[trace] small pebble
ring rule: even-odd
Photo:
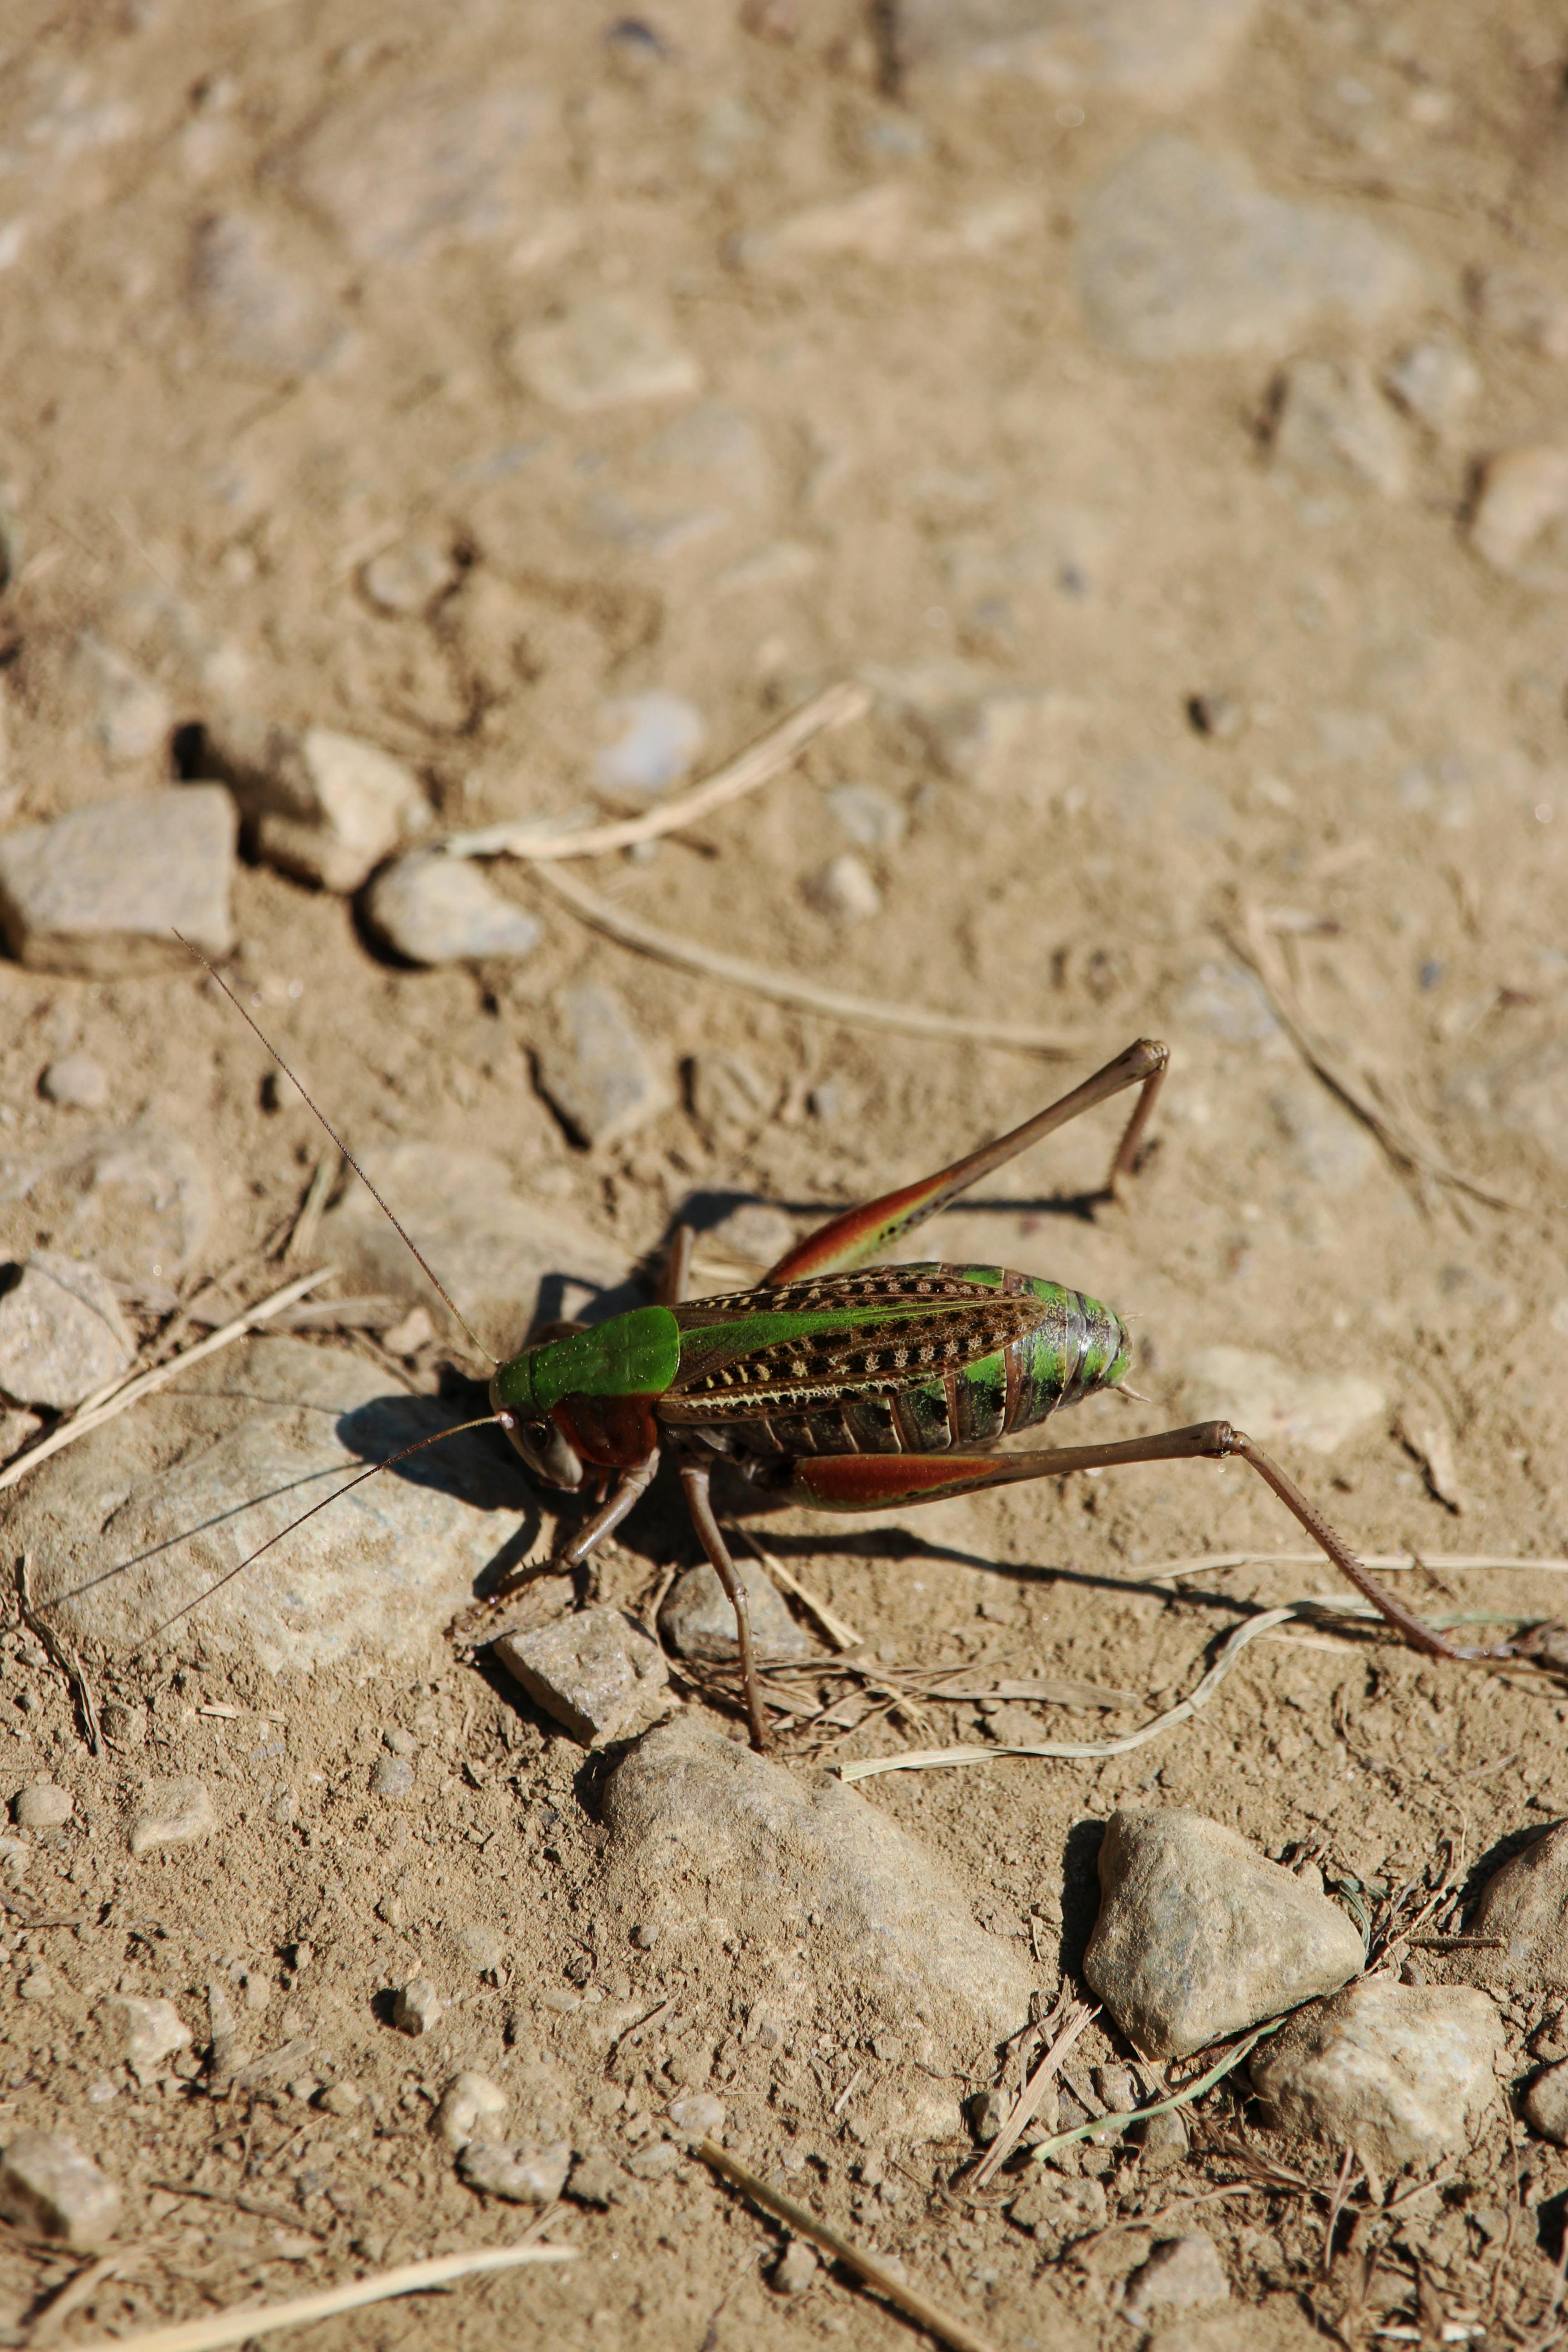
[[[1352,1983],[1331,1999],[1300,2011],[1255,2053],[1250,2065],[1251,2080],[1272,2125],[1335,2147],[1352,2146],[1387,2175],[1410,2165],[1432,2166],[1468,2146],[1495,2101],[1494,2064],[1502,2046],[1498,2011],[1484,1991],[1456,1986],[1411,1987],[1376,1977]]]
[[[342,343],[342,329],[332,310],[309,275],[288,265],[275,253],[273,226],[243,215],[231,213],[208,217],[198,228],[192,251],[188,285],[191,310],[209,334],[220,359],[247,373],[286,379],[301,377],[319,369]]]
[[[1493,1956],[1475,1956],[1521,1978],[1533,1988],[1549,1988],[1559,1992],[1568,1989],[1568,1822],[1559,1821],[1501,1865],[1487,1881],[1470,1925],[1471,1933],[1500,1938],[1500,1949]]]
[[[0,1391],[22,1403],[67,1410],[127,1371],[135,1360],[136,1342],[109,1284],[94,1266],[52,1253],[38,1252],[21,1267],[19,1277],[0,1293]]]
[[[679,342],[665,307],[653,297],[632,292],[586,297],[557,321],[520,331],[508,352],[510,365],[528,389],[550,404],[572,414],[590,414],[649,401],[690,398],[701,389],[702,374],[698,362]]]
[[[61,2241],[74,2252],[95,2250],[111,2235],[120,2216],[121,2189],[68,2137],[41,2130],[26,2130],[11,2139],[0,2161],[0,2216],[43,2238]]]
[[[509,2102],[506,2093],[489,2078],[479,2072],[462,2071],[446,2084],[433,2120],[433,2129],[455,2156],[475,2137],[491,2141],[495,2136],[489,2128],[506,2113]]]
[[[374,876],[364,900],[364,915],[372,929],[384,945],[411,963],[427,967],[486,957],[519,961],[533,952],[542,936],[539,925],[528,912],[500,891],[476,862],[416,848],[394,860]]]
[[[371,1793],[390,1799],[400,1799],[409,1794],[414,1787],[414,1765],[408,1758],[395,1754],[381,1758],[373,1768],[370,1780]]]
[[[1526,271],[1498,269],[1482,273],[1472,282],[1472,299],[1479,324],[1503,340],[1529,348],[1555,359],[1568,358],[1568,295]]]
[[[1158,2242],[1128,2281],[1121,2315],[1133,2326],[1142,2326],[1155,2309],[1179,2309],[1215,2304],[1229,2299],[1230,2286],[1215,2244],[1204,2232],[1195,2231]]]
[[[1376,1381],[1356,1373],[1325,1374],[1300,1372],[1267,1351],[1221,1345],[1195,1351],[1183,1369],[1183,1398],[1193,1420],[1222,1419],[1251,1433],[1264,1447],[1303,1447],[1318,1454],[1330,1454],[1360,1431],[1387,1416],[1387,1393]]]
[[[1306,358],[1292,362],[1281,378],[1270,445],[1274,460],[1300,473],[1373,488],[1391,500],[1405,497],[1410,483],[1410,454],[1397,421],[1363,363],[1356,360]]]
[[[578,1140],[588,1146],[605,1144],[635,1131],[671,1105],[673,1092],[652,1059],[620,996],[601,982],[588,982],[563,989],[555,1000],[553,1032],[535,1048],[536,1083]]]
[[[626,2160],[626,2169],[636,2180],[649,2181],[666,2178],[678,2168],[681,2160],[681,2151],[669,2140],[658,2140],[642,2147]]]
[[[45,1425],[42,1416],[20,1408],[14,1408],[0,1402],[0,1466],[13,1458]]]
[[[1487,464],[1468,533],[1472,547],[1492,569],[1532,586],[1568,587],[1568,568],[1560,547],[1551,547],[1568,515],[1568,446],[1526,446],[1504,451]]]
[[[676,1579],[659,1608],[658,1625],[667,1645],[682,1656],[722,1663],[733,1661],[738,1650],[735,1612],[714,1569],[703,1562]],[[736,1561],[737,1575],[747,1600],[753,1643],[761,1659],[820,1656],[820,1648],[794,1619],[782,1595],[765,1570],[752,1559]]]
[[[405,1759],[414,1757],[417,1752],[418,1743],[414,1734],[403,1727],[395,1726],[385,1728],[382,1734],[384,1745],[393,1756]]]
[[[44,1967],[34,1965],[22,1979],[17,1987],[18,1997],[25,2002],[44,2002],[54,1999],[58,1988],[56,1980]]]
[[[463,2147],[458,2159],[458,2175],[469,2187],[512,2202],[542,2206],[552,2203],[563,2194],[573,2162],[570,2143],[563,2141],[537,2148],[500,2147],[475,2138]]]
[[[1026,2186],[1008,2207],[1008,2219],[1052,2252],[1073,2240],[1105,2225],[1109,2204],[1105,2189],[1097,2177],[1068,2178],[1035,2167]]]
[[[842,920],[856,921],[876,915],[882,906],[881,894],[868,868],[857,854],[847,851],[832,859],[802,885],[806,898],[818,911]]]
[[[663,1709],[668,1688],[668,1669],[658,1644],[642,1627],[618,1609],[603,1607],[579,1612],[532,1631],[504,1636],[494,1646],[493,1654],[541,1707],[584,1745],[623,1736]]]
[[[390,1354],[405,1360],[412,1358],[436,1339],[435,1327],[429,1313],[423,1306],[416,1306],[398,1322],[387,1328],[382,1334],[382,1343]]]
[[[192,2037],[174,2004],[167,2000],[117,1993],[102,2003],[102,2014],[113,2053],[142,2081],[151,2078],[164,2061],[190,2045]]]
[[[12,1814],[18,1826],[32,1831],[57,1830],[70,1820],[73,1810],[73,1800],[69,1791],[49,1781],[27,1785],[13,1799]]]
[[[600,706],[599,729],[605,739],[593,758],[593,782],[599,790],[611,794],[658,794],[689,772],[700,754],[707,739],[707,725],[700,710],[689,701],[667,690],[658,689],[609,700]]]
[[[228,899],[235,869],[237,822],[233,799],[220,785],[194,784],[144,792],[75,810],[55,821],[0,833],[0,933],[16,960],[34,969],[99,980],[158,971],[191,970],[189,952],[174,935],[176,929],[208,957],[222,961],[236,944]]]
[[[130,1852],[138,1858],[159,1848],[193,1843],[211,1836],[218,1824],[210,1793],[199,1779],[185,1777],[166,1781],[149,1790],[145,1801],[132,1822],[129,1832]]]
[[[1244,730],[1246,724],[1246,710],[1236,698],[1223,693],[1210,692],[1192,696],[1187,707],[1190,721],[1197,732],[1214,740],[1229,741],[1237,740]]]
[[[770,2283],[776,2291],[785,2295],[795,2295],[805,2292],[816,2283],[820,2266],[818,2258],[808,2240],[791,2238],[769,2273]]]
[[[457,1941],[475,1968],[482,1973],[496,1973],[504,1963],[508,1948],[505,1938],[495,1929],[483,1924],[472,1923],[458,1930]]]
[[[1529,2085],[1521,2103],[1524,2118],[1541,2137],[1563,2146],[1568,2146],[1568,2062],[1562,2062],[1547,2069]]]
[[[901,841],[907,826],[907,813],[902,804],[879,787],[860,783],[847,783],[830,788],[826,795],[826,803],[839,827],[858,846],[877,850],[891,850]]]
[[[285,873],[342,895],[357,890],[379,864],[405,839],[429,828],[430,807],[411,767],[372,743],[336,730],[319,728],[295,729],[237,714],[205,728],[203,747],[206,769],[229,785],[243,812],[250,837],[262,858]]]
[[[393,2022],[396,2029],[412,2037],[419,2037],[435,2030],[443,2016],[443,2006],[432,1980],[419,1977],[395,1990],[393,2002]]]
[[[1405,348],[1389,366],[1383,378],[1390,394],[1405,410],[1436,433],[1445,434],[1459,423],[1482,389],[1480,373],[1467,352],[1453,343],[1428,340]]]
[[[38,1087],[45,1098],[59,1107],[101,1110],[109,1100],[109,1081],[100,1066],[86,1052],[75,1052],[48,1064],[42,1075]]]
[[[769,1202],[755,1200],[742,1202],[707,1232],[704,1237],[730,1255],[762,1267],[770,1266],[792,1248],[796,1238],[795,1224],[788,1213]]]
[[[632,1927],[630,1940],[638,1950],[651,1950],[658,1940],[659,1930],[657,1926],[641,1923]]]
[[[458,573],[447,552],[431,541],[415,539],[399,541],[371,557],[361,571],[361,584],[369,602],[379,610],[393,615],[420,614],[455,584]]]
[[[989,2147],[999,2136],[1011,2103],[992,2087],[973,2095],[967,2103],[966,2110],[976,2144],[982,2147]]]
[[[688,1091],[691,1112],[700,1126],[713,1133],[731,1127],[754,1127],[763,1123],[774,1097],[750,1063],[741,1056],[714,1050],[693,1055],[688,1066]]]
[[[347,2117],[358,2113],[364,2104],[365,2094],[358,2084],[349,2079],[341,2078],[328,2085],[319,2093],[317,2103],[325,2112],[339,2117]]]
[[[680,2131],[694,2138],[716,2138],[722,2128],[726,2112],[723,2103],[712,2094],[695,2092],[673,2101],[668,2110],[670,2121]]]

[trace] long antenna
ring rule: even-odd
[[[496,1424],[500,1416],[492,1414],[445,1429],[403,1448],[358,1474],[304,1512],[148,1633],[136,1646],[136,1653],[145,1648],[306,1521],[371,1476],[403,1461],[431,1445],[456,1435]]]
[[[337,1132],[237,995],[205,956],[175,929],[174,935],[214,980],[301,1097],[321,1126],[377,1203],[478,1352],[493,1365],[499,1361],[481,1342],[404,1226]]]

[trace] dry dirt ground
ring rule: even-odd
[[[1187,1414],[1217,1346],[1372,1384],[1332,1450],[1279,1449],[1348,1534],[1370,1551],[1559,1556],[1568,1548],[1564,836],[1568,834],[1562,599],[1549,544],[1527,582],[1489,566],[1468,537],[1478,467],[1563,415],[1567,148],[1561,26],[1536,1],[1266,0],[1192,76],[961,71],[849,0],[707,0],[656,10],[645,26],[551,3],[75,9],[14,1],[0,29],[0,472],[7,826],[165,780],[181,729],[243,710],[341,728],[407,758],[447,825],[590,803],[605,698],[661,688],[703,714],[710,762],[840,676],[871,673],[868,716],[760,796],[643,861],[603,860],[593,883],[672,931],[863,992],[1057,1028],[1061,1064],[804,1018],[597,940],[518,871],[497,881],[539,915],[543,939],[523,962],[398,968],[368,943],[352,902],[245,862],[231,977],[361,1147],[419,1140],[500,1155],[524,1195],[593,1225],[628,1269],[686,1202],[780,1204],[797,1227],[1011,1123],[1136,1034],[1174,1051],[1157,1147],[1126,1209],[1085,1211],[1110,1141],[1109,1114],[1029,1157],[938,1230],[938,1253],[1023,1265],[1108,1297],[1135,1319],[1148,1405],[1090,1406],[1083,1438]],[[35,1840],[26,1903],[81,1925],[1,1937],[0,2126],[67,2127],[123,2183],[120,2271],[62,2332],[97,2335],[491,2242],[522,2225],[470,2191],[429,2135],[429,2105],[458,2063],[505,2082],[542,2058],[564,2070],[584,2145],[634,2142],[676,2082],[714,2082],[738,2146],[792,2135],[819,2206],[1016,2351],[1131,2343],[1117,2287],[1148,2231],[1058,2263],[996,2210],[971,2208],[956,2145],[867,2147],[840,2101],[867,2053],[775,2057],[682,1990],[692,2023],[608,2070],[582,2021],[536,1997],[568,1986],[601,1838],[583,1754],[503,1685],[437,1646],[401,1680],[269,1676],[205,1650],[198,1619],[103,1687],[153,1704],[150,1750],[89,1755],[59,1679],[29,1636],[5,1641],[0,1788],[55,1776],[77,1798],[74,1825]],[[1031,1954],[1044,1992],[1087,1925],[1088,1883],[1073,1857],[1119,1803],[1171,1800],[1230,1823],[1268,1853],[1315,1844],[1340,1875],[1394,1882],[1466,1866],[1568,1810],[1562,1692],[1436,1665],[1342,1623],[1249,1653],[1207,1712],[1155,1744],[1100,1765],[1002,1760],[868,1784],[973,1888],[977,1917]],[[1251,1602],[1328,1590],[1327,1567],[1244,1565],[1153,1583],[1154,1563],[1300,1543],[1271,1498],[1210,1465],[1058,1482],[971,1505],[924,1549],[895,1530],[841,1539],[784,1519],[779,1549],[891,1662],[1082,1675],[1135,1695],[1095,1736],[1157,1711]],[[44,1066],[73,1047],[109,1075],[108,1124],[175,1133],[195,1155],[185,1221],[8,1177],[0,1244],[92,1255],[138,1301],[145,1338],[209,1276],[225,1312],[282,1277],[267,1255],[299,1209],[321,1139],[198,972],[87,982],[0,964],[0,1137],[8,1169],[65,1163],[94,1116],[40,1097]],[[1371,223],[1419,264],[1377,317],[1163,359],[1098,341],[1074,277],[1085,194],[1170,120],[1272,192]],[[776,2239],[695,2164],[559,2224],[583,2258],[330,2324],[312,2345],[894,2345],[907,2324],[820,2273],[793,2299],[767,2283]],[[1512,2122],[1495,2124],[1426,2210],[1427,2237],[1325,2264],[1321,2197],[1237,2193],[1202,2210],[1247,2319],[1194,2341],[1523,2340],[1542,2308],[1562,2231],[1565,2159]],[[1374,385],[1413,341],[1468,354],[1479,387],[1441,432],[1373,394],[1384,439],[1369,462],[1304,472],[1269,442],[1279,370],[1306,353],[1361,362]],[[533,1083],[562,989],[588,977],[617,991],[669,1082],[669,1106],[615,1144],[581,1149]],[[94,2003],[114,1987],[170,1997],[205,2041],[206,1985],[232,1987],[254,2051],[312,2041],[302,2080],[215,2108],[196,2061],[141,2089],[100,2059]],[[599,410],[542,392],[516,343],[607,292],[658,297],[683,359],[661,389]],[[1261,940],[1307,1025],[1364,1101],[1493,1202],[1401,1165],[1335,1097],[1246,970]],[[220,1821],[208,1843],[131,1862],[121,1821],[153,1767],[203,1777]],[[850,920],[811,895],[828,860],[854,850],[830,792],[872,785],[904,818]],[[697,1556],[661,1491],[610,1558],[600,1589],[635,1604]],[[1564,1591],[1550,1575],[1406,1572],[1424,1605],[1545,1616]],[[1248,2178],[1236,2158],[1109,2159],[1111,2215]],[[0,2245],[0,2341],[75,2271],[23,2242]],[[416,1963],[462,1998],[436,2042],[409,2042],[384,2021],[384,1992]],[[424,607],[387,611],[365,566],[410,540],[437,551]],[[367,1793],[386,1730],[418,1751],[419,1800],[400,1809]],[[700,1116],[693,1076],[724,1054],[752,1074],[757,1100]],[[613,2001],[660,1998],[658,1952],[599,1954]],[[891,1752],[916,1735],[879,1719],[830,1756]],[[870,210],[779,236],[808,208],[891,190]],[[1516,2078],[1552,1988],[1509,2011]],[[351,2077],[373,2095],[350,2117],[311,2103]],[[978,1738],[976,1709],[937,1709],[931,1737]],[[417,1386],[441,1378],[441,1349],[396,1368]],[[1025,692],[1021,733],[984,697]]]

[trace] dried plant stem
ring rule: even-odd
[[[995,2352],[990,2339],[940,2306],[871,2254],[868,2253],[806,2208],[772,2186],[750,2168],[712,2141],[706,2138],[694,2143],[695,2152],[716,2172],[733,2182],[755,2202],[827,2252],[954,2352]]]
[[[699,946],[622,911],[564,874],[539,869],[535,877],[593,928],[624,946],[658,960],[802,1011],[848,1024],[914,1035],[995,1045],[1063,1059],[1085,1051],[1084,1041],[1031,1025],[971,1018],[844,993],[749,961]]]
[[[33,1467],[162,1388],[185,1370],[226,1348],[283,1312],[299,1298],[331,1277],[337,1269],[326,1266],[298,1277],[200,1342],[149,1371],[132,1376],[107,1399],[57,1427],[46,1438],[0,1469],[0,1491],[18,1483]]]
[[[641,816],[572,833],[551,835],[515,822],[448,836],[440,845],[448,856],[468,858],[509,856],[539,862],[604,854],[658,838],[692,824],[761,786],[794,761],[818,733],[845,725],[865,715],[873,699],[868,689],[856,681],[840,681],[804,705],[701,783]]]
[[[297,1265],[312,1255],[320,1223],[331,1191],[343,1165],[343,1155],[336,1144],[330,1144],[320,1154],[298,1213],[280,1252],[284,1265]]]
[[[516,2245],[479,2250],[405,2264],[342,2285],[272,2305],[244,2306],[183,2323],[116,2337],[62,2345],[60,2352],[215,2352],[279,2330],[303,2326],[335,2315],[402,2295],[427,2291],[470,2274],[497,2272],[527,2264],[552,2264],[576,2259],[577,2250],[571,2246]]]
[[[1399,1555],[1360,1555],[1366,1569],[1383,1573],[1426,1569],[1437,1573],[1479,1570],[1536,1571],[1556,1574],[1568,1573],[1568,1558],[1423,1553],[1418,1556],[1406,1553]],[[1256,1550],[1205,1554],[1184,1559],[1158,1562],[1138,1570],[1138,1581],[1159,1581],[1249,1565],[1317,1565],[1322,1558],[1321,1552]]]
[[[895,1770],[937,1769],[990,1761],[1015,1755],[1066,1759],[1099,1759],[1130,1752],[1189,1718],[1208,1702],[1244,1651],[1253,1642],[1298,1615],[1308,1604],[1293,1602],[1249,1619],[1230,1634],[1215,1661],[1189,1696],[1136,1731],[1110,1740],[954,1747],[947,1749],[914,1750],[893,1756],[856,1761],[837,1766],[840,1778],[847,1783]]]
[[[1074,2000],[1068,2003],[1058,2031],[1022,2087],[994,2143],[976,2169],[973,2184],[975,2192],[984,2191],[1014,2150],[1074,2043],[1099,2011],[1098,2006]]]
[[[1162,2100],[1135,2110],[1103,2116],[1038,2143],[1030,2152],[1029,2161],[1037,2164],[1069,2145],[1110,2132],[1120,2133],[1142,2121],[1173,2112],[1195,2100],[1240,2064],[1261,2040],[1275,2032],[1285,2021],[1279,2017],[1257,2027],[1205,2074]]]

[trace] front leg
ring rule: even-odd
[[[477,1648],[499,1638],[508,1628],[496,1617],[505,1602],[542,1574],[575,1569],[623,1521],[653,1481],[660,1457],[657,1448],[644,1462],[626,1470],[606,1499],[548,1562],[520,1566],[502,1579],[496,1590],[459,1613],[449,1628],[451,1637]]]
[[[1518,1654],[1514,1644],[1489,1649],[1458,1647],[1379,1585],[1333,1528],[1281,1469],[1249,1437],[1223,1422],[1213,1422],[1137,1439],[1089,1446],[986,1454],[832,1455],[797,1458],[789,1465],[788,1499],[815,1508],[849,1512],[879,1509],[978,1492],[993,1486],[1086,1470],[1182,1459],[1238,1457],[1249,1464],[1348,1580],[1419,1651],[1456,1662],[1498,1659]]]

